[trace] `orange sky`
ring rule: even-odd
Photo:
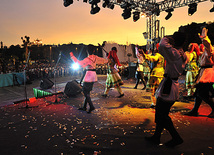
[[[63,7],[63,0],[49,0],[51,1],[43,0],[0,0],[0,18],[1,22],[0,27],[0,40],[7,46],[14,45],[22,43],[21,37],[30,36],[30,41],[36,40],[37,38],[42,40],[44,44],[66,44],[72,42],[77,44],[80,43],[97,45],[98,43],[102,44],[103,41],[112,41],[121,44],[126,44],[126,42],[142,45],[146,45],[146,41],[143,36],[142,33],[146,31],[146,19],[142,18],[136,22],[134,22],[132,17],[126,20],[125,21],[121,15],[123,10],[117,5],[113,10],[106,8],[102,8],[101,2],[98,4],[101,9],[99,13],[92,15],[90,13],[91,5],[82,1],[76,1],[71,5],[67,7]],[[165,34],[168,35],[173,34],[174,31],[177,31],[179,26],[190,24],[194,22],[200,23],[204,22],[213,21],[213,17],[214,13],[209,12],[213,5],[209,0],[198,4],[197,12],[191,16],[187,16],[188,7],[177,8],[173,13],[173,15],[169,20],[165,20],[166,13],[162,11],[158,18],[160,21],[160,26],[165,26]]]

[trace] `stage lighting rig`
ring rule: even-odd
[[[172,8],[168,9],[165,11],[169,14],[164,18],[167,20],[172,16],[172,12],[175,10]]]
[[[158,5],[156,2],[155,7],[152,11],[152,13],[156,15],[157,16],[161,15],[160,14],[160,12],[159,3]]]
[[[188,5],[189,6],[188,11],[188,15],[191,16],[197,11],[197,3],[193,3]]]
[[[131,8],[125,8],[123,11],[122,15],[124,19],[127,19],[131,17]]]
[[[140,16],[140,12],[139,11],[135,11],[134,13],[133,11],[133,20],[135,23],[138,19],[139,21]]]
[[[73,0],[64,0],[63,6],[64,5],[66,7],[67,7],[71,4],[73,4]]]
[[[91,9],[90,13],[93,14],[95,14],[99,12],[100,10],[100,6],[99,8],[96,2],[95,4],[91,4]]]

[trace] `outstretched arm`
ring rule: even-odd
[[[202,32],[201,34],[198,34],[202,41],[203,45],[204,45],[206,50],[204,51],[207,52],[208,56],[210,57],[213,52],[213,49],[211,48],[213,48],[211,44],[211,42],[208,36],[207,35],[208,29],[204,28],[203,27]]]

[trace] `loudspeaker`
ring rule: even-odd
[[[52,88],[52,87],[54,84],[50,79],[46,78],[44,79],[42,79],[40,83],[40,88],[44,89],[48,89]]]
[[[79,94],[80,92],[81,94],[82,88],[81,87],[76,80],[74,80],[72,81],[67,83],[65,87],[64,92],[68,97],[71,97]]]

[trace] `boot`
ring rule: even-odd
[[[195,102],[193,109],[189,112],[188,112],[183,115],[192,116],[198,116],[198,110],[202,102],[202,99],[201,99],[197,96],[196,95]]]
[[[139,79],[137,79],[136,84],[134,88],[135,89],[137,89],[137,87],[139,83]]]
[[[165,143],[166,148],[167,147],[171,147],[171,148],[181,144],[183,143],[183,139],[171,139],[171,140]]]
[[[172,139],[164,144],[168,147],[175,147],[175,146],[183,143],[183,140],[178,133],[175,128],[172,121],[171,122],[171,118],[165,123],[165,127],[169,132],[172,137]]]
[[[157,125],[156,123],[156,127],[154,135],[150,137],[145,137],[145,140],[151,143],[158,145],[160,144],[160,140],[161,134],[163,130],[163,126],[162,125],[158,123]]]

